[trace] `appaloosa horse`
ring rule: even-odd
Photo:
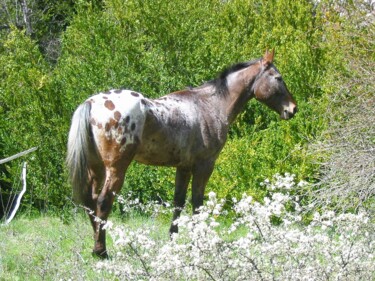
[[[178,232],[178,227],[173,221],[178,218],[185,203],[187,188],[192,177],[192,201],[194,213],[202,205],[205,187],[213,171],[215,162],[226,141],[229,127],[251,98],[255,98],[280,114],[281,119],[291,119],[297,111],[297,107],[280,74],[273,64],[274,51],[266,52],[263,58],[234,65],[223,72],[215,79],[196,88],[175,92],[157,99],[149,99],[137,92],[126,90],[113,90],[92,96],[77,108],[74,114],[69,134],[67,163],[76,200],[92,211],[90,217],[94,232],[95,247],[93,252],[102,257],[107,257],[105,238],[105,231],[95,217],[106,220],[111,210],[115,195],[119,193],[124,181],[124,177],[129,164],[134,160],[148,165],[169,166],[176,167],[174,203],[175,208],[170,232]]]

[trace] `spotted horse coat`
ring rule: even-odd
[[[108,92],[98,94],[89,98],[86,102],[91,105],[91,112],[90,123],[92,127],[93,136],[98,149],[101,153],[104,161],[109,161],[106,157],[106,149],[109,146],[114,146],[118,148],[120,152],[124,151],[128,145],[134,144],[141,139],[143,126],[145,122],[145,114],[144,97],[140,94],[133,91],[125,90],[112,90]]]
[[[175,208],[170,233],[178,232],[178,227],[174,221],[178,218],[185,203],[186,193],[191,178],[193,213],[202,205],[205,187],[212,173],[215,162],[226,141],[229,126],[243,109],[248,100],[254,98],[263,103],[279,114],[282,119],[291,119],[297,111],[297,107],[280,74],[272,62],[274,53],[267,53],[260,59],[234,65],[223,72],[215,79],[198,87],[172,93],[157,99],[147,99],[142,94],[128,90],[113,90],[92,96],[77,108],[73,116],[68,142],[67,164],[76,202],[81,202],[89,210],[90,218],[94,231],[94,253],[106,258],[105,230],[97,219],[106,220],[111,210],[114,198],[119,192],[123,184],[127,168],[133,160],[149,165],[170,166],[176,167],[174,203]]]

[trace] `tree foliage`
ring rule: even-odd
[[[214,190],[221,196],[237,196],[247,191],[260,200],[266,191],[259,189],[259,183],[265,178],[277,173],[293,172],[299,179],[316,180],[318,167],[307,152],[308,143],[315,139],[327,123],[324,117],[327,93],[321,85],[332,61],[326,38],[336,36],[336,30],[325,28],[332,20],[326,16],[324,6],[315,4],[311,1],[274,0],[270,1],[213,1],[120,0],[59,2],[34,0],[35,7],[47,6],[46,10],[36,9],[43,17],[33,23],[33,34],[27,34],[26,29],[9,20],[13,17],[10,11],[8,18],[0,18],[11,28],[1,30],[0,59],[0,155],[6,156],[33,146],[39,146],[38,154],[30,158],[30,185],[34,193],[25,197],[31,205],[41,210],[47,206],[61,208],[70,193],[64,170],[65,145],[71,116],[77,105],[94,93],[112,88],[125,88],[137,90],[149,97],[154,98],[188,86],[197,86],[215,77],[220,70],[231,64],[260,57],[266,48],[276,47],[276,64],[301,109],[291,122],[281,122],[276,115],[255,101],[250,102],[231,129],[229,141],[219,159],[208,189]],[[169,200],[173,191],[174,176],[172,169],[149,167],[133,164],[127,175],[124,192],[131,190],[143,200],[159,198]],[[43,46],[46,34],[51,34],[60,43],[48,51]],[[15,177],[15,164],[10,164],[6,169]],[[61,19],[59,27],[53,30],[55,19]],[[9,8],[11,1],[5,1]],[[53,53],[53,60],[47,55]]]

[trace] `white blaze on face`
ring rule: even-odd
[[[88,99],[87,102],[91,102],[90,122],[93,129],[93,134],[96,142],[100,147],[100,142],[99,138],[104,135],[107,140],[114,140],[121,145],[121,150],[125,149],[126,145],[134,143],[135,138],[141,139],[142,131],[145,119],[144,108],[142,101],[144,98],[141,94],[127,90],[112,90],[106,93],[100,93]]]

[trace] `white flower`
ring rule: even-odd
[[[219,223],[215,221],[211,221],[210,226],[210,227],[214,228],[219,226],[220,224]]]
[[[210,200],[212,200],[216,199],[216,193],[212,191],[210,192],[209,192],[208,196]]]
[[[268,186],[272,185],[277,192],[271,191],[269,196],[261,203],[254,201],[252,197],[244,194],[241,200],[233,199],[232,221],[227,225],[220,226],[217,216],[222,214],[223,199],[217,198],[215,193],[209,193],[209,199],[197,215],[183,214],[176,222],[179,226],[179,233],[172,234],[170,238],[160,239],[159,229],[153,225],[145,224],[138,228],[115,226],[110,222],[105,222],[104,227],[108,229],[113,241],[113,255],[112,260],[96,263],[95,270],[113,279],[126,280],[205,280],[209,274],[217,279],[226,280],[260,280],[260,274],[263,279],[292,280],[308,280],[329,278],[335,280],[341,278],[371,280],[371,274],[375,269],[373,251],[375,253],[374,226],[366,213],[352,214],[340,214],[322,209],[314,214],[312,224],[301,226],[302,208],[296,203],[299,199],[288,194],[288,189],[295,188],[294,175],[275,175],[273,183],[267,182]],[[152,202],[143,205],[148,212],[159,212],[163,209],[160,204]],[[280,217],[282,223],[276,226],[272,224],[270,217],[275,214]],[[295,206],[294,211],[290,213],[284,205],[291,201]],[[309,208],[304,204],[303,208]]]
[[[220,210],[221,209],[215,208],[212,213],[212,214],[218,216],[216,215],[220,215]]]
[[[106,221],[102,228],[103,229],[111,229],[113,227],[113,223],[110,221]]]

